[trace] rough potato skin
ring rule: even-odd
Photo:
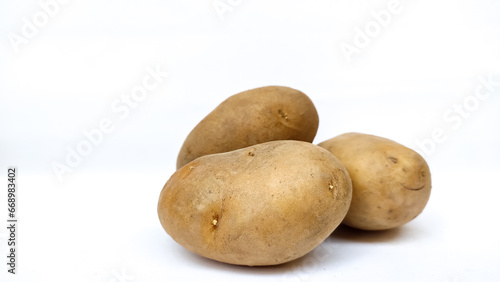
[[[268,86],[245,91],[234,95],[225,100],[203,119],[188,135],[179,153],[177,160],[177,169],[203,155],[226,152],[274,140],[295,140],[312,142],[316,134],[319,123],[319,117],[314,105],[307,95],[297,90],[288,87],[276,86]]]
[[[175,172],[165,185],[160,195],[158,206],[158,215],[163,228],[174,240],[187,249],[202,256],[226,263],[252,266],[281,264],[305,255],[327,238],[340,223],[347,212],[351,198],[352,188],[348,173],[338,160],[326,150],[307,142],[286,140],[268,142],[229,152],[203,156],[193,161]]]
[[[431,186],[431,177],[429,168],[425,160],[416,152],[402,145],[391,140],[371,135],[358,133],[347,133],[318,144],[334,154],[346,168],[352,180],[353,192],[351,205],[343,223],[349,226],[366,230],[383,230],[398,227],[410,221],[420,214],[426,205],[430,196]]]

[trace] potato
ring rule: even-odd
[[[356,133],[347,133],[318,144],[334,154],[346,168],[352,180],[353,192],[351,205],[343,223],[352,227],[368,230],[380,230],[398,227],[410,221],[422,212],[428,201],[431,189],[431,177],[429,168],[425,160],[416,152],[391,140],[371,135]]]
[[[303,93],[292,88],[277,86],[268,86],[245,91],[234,95],[225,100],[203,119],[191,132],[186,139],[179,153],[177,160],[177,169],[200,156],[216,153],[226,152],[265,142],[277,140],[295,140],[312,142],[317,132],[319,121],[317,112],[311,100]]]
[[[158,206],[159,219],[164,229],[174,240],[187,249],[200,255],[215,260],[232,264],[256,266],[281,264],[305,255],[327,238],[343,219],[348,209],[351,198],[352,188],[349,176],[346,170],[334,156],[324,149],[307,142],[286,140],[268,142],[229,152],[203,156],[193,161],[175,172],[165,185],[160,195]]]

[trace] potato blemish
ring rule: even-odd
[[[398,162],[398,159],[394,157],[388,157],[389,161],[390,160],[395,164],[399,163]]]
[[[184,167],[181,171],[180,174],[180,178],[183,179],[187,177],[190,173],[194,167],[193,165],[192,165],[188,167]]]
[[[332,191],[334,187],[330,182],[329,185],[329,190]]]
[[[287,114],[280,109],[278,109],[278,112],[281,116],[283,118],[286,120],[288,120],[288,118]]]
[[[215,212],[212,212],[211,225],[212,229],[214,230],[218,227],[219,221],[219,214]]]
[[[418,191],[424,188],[426,186],[424,185],[423,185],[419,187],[409,187],[401,183],[400,184],[404,189],[412,191]]]

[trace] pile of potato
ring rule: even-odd
[[[363,230],[382,230],[398,227],[410,221],[422,212],[430,196],[431,182],[429,167],[418,153],[391,140],[367,134],[347,133],[315,145],[311,143],[317,133],[319,119],[313,103],[303,92],[287,87],[270,86],[249,90],[229,97],[210,113],[193,129],[184,142],[177,159],[177,170],[166,183],[160,195],[158,206],[159,219],[166,232],[183,247],[205,257],[227,263],[252,266],[281,264],[301,257],[316,247],[332,233],[340,223]]]

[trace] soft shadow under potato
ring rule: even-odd
[[[281,264],[276,265],[254,266],[238,265],[234,264],[224,263],[204,257],[189,251],[185,250],[185,255],[182,255],[191,263],[196,263],[200,268],[216,269],[237,273],[253,275],[284,275],[288,273],[292,273],[296,270],[302,268],[306,263],[309,258],[314,256],[313,251],[301,257],[291,261]]]
[[[394,241],[401,237],[404,232],[404,227],[401,227],[385,230],[370,231],[353,228],[343,224],[342,224],[329,236],[335,240],[348,241],[354,241],[366,243],[376,243]]]

